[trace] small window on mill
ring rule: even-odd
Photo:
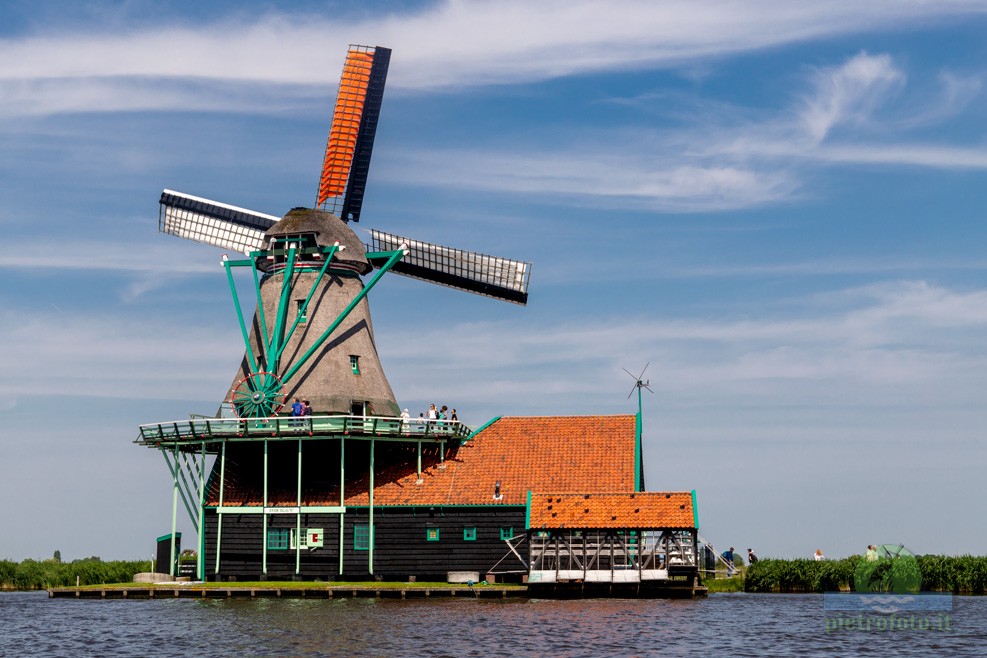
[[[307,322],[307,319],[305,307],[305,300],[301,299],[295,300],[296,304],[298,319],[298,323],[303,323]]]
[[[268,550],[286,550],[289,546],[289,528],[268,528],[267,535],[267,546]]]
[[[356,523],[353,528],[354,532],[353,539],[353,549],[357,551],[367,551],[370,547],[370,539],[369,524],[363,523]]]
[[[359,361],[359,356],[355,355],[350,355],[350,365],[352,373],[358,375],[360,374]]]

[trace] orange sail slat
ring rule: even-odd
[[[328,198],[339,196],[345,192],[356,148],[373,63],[374,53],[362,50],[349,50],[340,81],[320,182],[317,205],[323,204]]]

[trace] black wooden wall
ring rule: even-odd
[[[325,547],[301,550],[300,577],[305,580],[361,580],[378,578],[405,582],[412,575],[419,581],[445,581],[449,571],[478,571],[481,579],[499,562],[496,571],[519,571],[525,569],[502,539],[501,529],[512,529],[515,537],[525,534],[525,508],[508,506],[479,506],[475,507],[396,507],[374,508],[374,531],[373,574],[368,569],[369,550],[356,550],[354,543],[354,525],[369,523],[369,509],[349,507],[345,515],[343,551],[344,573],[339,575],[339,516],[335,514],[302,514],[302,528],[323,528]],[[262,576],[263,518],[261,514],[223,514],[220,572],[215,575],[217,516],[214,510],[207,510],[205,563],[207,580],[260,580]],[[295,549],[267,551],[267,580],[288,580],[295,576]],[[296,515],[268,515],[268,528],[296,528]],[[475,527],[475,540],[466,539],[463,531]],[[438,530],[438,540],[429,541],[430,530]],[[520,580],[516,575],[500,579]]]

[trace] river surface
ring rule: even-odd
[[[588,600],[580,601],[441,599],[409,601],[362,599],[308,600],[249,599],[97,600],[48,599],[46,592],[13,593],[0,593],[0,656],[417,656],[530,656],[547,657],[658,656],[799,656],[987,656],[987,597],[952,597],[949,610],[926,613],[928,619],[890,621],[888,615],[857,615],[825,609],[823,595],[775,595],[711,594],[708,599],[681,601],[655,600]]]

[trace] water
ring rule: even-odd
[[[360,599],[312,600],[245,599],[101,600],[48,599],[45,592],[0,593],[0,656],[415,656],[531,656],[546,657],[659,656],[858,656],[980,656],[987,652],[987,597],[954,597],[949,617],[950,630],[859,630],[827,631],[823,595],[765,595],[721,594],[694,601],[636,600],[541,601],[445,599],[411,601]]]

